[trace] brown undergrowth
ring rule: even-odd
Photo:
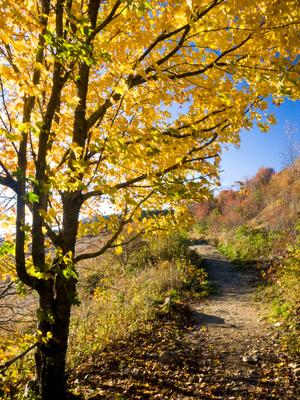
[[[120,340],[95,353],[91,358],[73,370],[69,377],[70,386],[77,399],[102,400],[142,400],[163,399],[167,400],[199,399],[203,400],[220,399],[242,400],[247,399],[263,400],[267,399],[286,400],[296,400],[294,389],[291,389],[294,379],[285,356],[274,351],[274,343],[270,340],[264,345],[260,360],[255,367],[248,366],[249,373],[239,370],[238,365],[234,374],[230,376],[226,373],[226,359],[216,343],[212,341],[205,329],[194,323],[190,309],[181,304],[177,304],[170,312],[161,314],[150,324],[146,324],[142,326],[125,340]]]
[[[261,315],[252,297],[257,281],[253,270],[243,271],[222,256],[213,247],[203,244],[195,245],[193,255],[204,258],[210,279],[214,282],[218,290],[204,301],[187,296],[185,300],[187,306],[179,302],[174,302],[169,309],[156,313],[156,318],[141,325],[128,337],[110,344],[93,354],[83,363],[74,368],[69,376],[70,385],[78,399],[101,400],[133,400],[150,399],[181,400],[196,399],[208,400],[212,399],[227,400],[263,400],[267,399],[284,400],[297,400],[297,377],[300,369],[286,354],[279,341],[279,334],[261,319]]]

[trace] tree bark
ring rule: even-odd
[[[40,291],[40,307],[38,311],[38,328],[40,339],[35,356],[36,366],[36,376],[38,387],[38,392],[42,400],[63,400],[67,399],[66,383],[66,376],[65,372],[66,366],[66,356],[68,344],[68,339],[71,309],[72,302],[75,295],[75,280],[67,279],[59,274],[52,283]]]

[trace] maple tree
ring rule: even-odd
[[[143,209],[161,210],[183,204],[185,199],[206,196],[212,184],[218,180],[218,170],[222,143],[239,143],[239,133],[242,128],[250,129],[254,120],[264,132],[274,120],[273,115],[268,115],[266,97],[272,94],[274,103],[280,104],[285,96],[295,99],[299,96],[298,73],[299,36],[296,27],[299,23],[298,1],[262,0],[199,0],[161,2],[141,0],[28,0],[17,2],[2,0],[0,4],[0,95],[1,99],[0,182],[9,197],[12,190],[16,198],[15,266],[18,279],[39,293],[38,332],[39,341],[36,356],[37,378],[42,399],[65,399],[65,365],[71,305],[76,301],[77,264],[82,260],[102,255],[109,247],[120,249],[123,244],[142,234],[159,228],[159,223],[174,216],[163,213],[152,213],[157,218],[143,218]],[[75,250],[76,241],[82,236],[106,232],[98,250],[81,253]],[[15,209],[11,207],[4,217],[10,218]],[[105,217],[107,207],[113,212],[110,218]]]

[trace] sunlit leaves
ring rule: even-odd
[[[33,204],[34,203],[39,201],[39,196],[36,194],[32,192],[28,192],[28,199],[29,203]]]
[[[63,220],[61,196],[63,192],[80,193],[85,196],[81,211],[82,216],[90,220],[90,224],[80,224],[79,235],[117,229],[123,216],[126,227],[131,219],[149,231],[149,222],[141,218],[141,209],[156,209],[175,208],[191,198],[207,196],[211,186],[218,184],[218,172],[222,145],[229,143],[238,145],[240,129],[250,129],[255,123],[265,133],[276,120],[266,112],[267,104],[263,99],[271,95],[275,104],[281,104],[285,95],[294,99],[299,97],[298,60],[299,37],[297,33],[298,16],[296,2],[259,1],[254,4],[251,0],[162,2],[138,0],[101,2],[95,24],[89,20],[89,2],[72,1],[71,10],[65,5],[63,10],[62,29],[58,30],[55,6],[50,9],[49,15],[42,15],[35,2],[28,0],[21,3],[1,2],[0,19],[5,22],[0,34],[1,59],[0,68],[2,83],[0,155],[5,167],[14,176],[18,176],[17,163],[19,143],[24,134],[28,135],[26,173],[28,210],[40,201],[37,190],[41,190],[49,195],[49,204],[39,211],[44,223],[60,229]],[[59,78],[63,87],[48,132],[43,131],[53,99],[53,78],[59,64],[61,68]],[[45,177],[42,186],[37,179],[36,166],[42,134],[49,135],[47,140]],[[33,104],[29,122],[23,120],[24,99],[31,96]],[[81,124],[74,123],[79,109],[82,116]],[[110,212],[118,215],[117,219],[104,219]],[[87,88],[86,94],[82,95],[83,83]],[[84,76],[81,66],[87,66]]]
[[[61,37],[56,38],[53,33],[49,32],[43,36],[47,44],[50,48],[52,53],[63,63],[74,61],[84,62],[88,65],[91,65],[94,61],[92,54],[92,48],[90,44],[86,44],[78,39],[73,42],[71,42]]]

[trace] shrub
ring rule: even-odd
[[[250,261],[255,261],[269,253],[272,243],[274,235],[264,230],[252,229],[247,226],[239,226],[231,235],[221,236],[220,239],[220,243],[218,247],[220,251],[228,257],[233,260]]]
[[[201,293],[206,289],[206,273],[190,262],[191,255],[186,244],[186,236],[182,234],[174,236],[160,236],[141,242],[133,248],[124,249],[124,254],[117,255],[112,252],[100,258],[87,262],[81,266],[82,272],[86,274],[81,287],[81,304],[74,313],[72,323],[70,339],[70,364],[75,365],[90,357],[98,350],[112,341],[126,337],[155,316],[155,312],[165,303],[169,306],[171,301],[177,301],[179,290],[192,290]]]
[[[282,321],[284,332],[283,338],[288,351],[293,354],[300,356],[300,338],[299,334],[300,330],[300,228],[299,224],[298,232],[298,236],[296,241],[293,245],[289,245],[287,249],[287,254],[281,265],[277,273],[277,284],[276,286],[278,295],[276,305],[273,304],[273,317],[277,320]]]

